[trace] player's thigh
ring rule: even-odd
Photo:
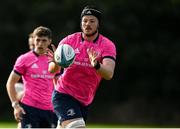
[[[72,97],[66,94],[58,93],[60,92],[55,91],[53,96],[53,100],[54,110],[59,119],[60,123],[62,123],[64,121],[70,120],[72,119],[83,118],[82,111],[81,113],[81,108],[78,101],[76,100]]]
[[[41,126],[39,127],[44,128],[56,128],[57,126],[58,119],[54,112],[50,111],[44,111],[42,115],[41,116],[42,119],[41,120],[40,124]]]

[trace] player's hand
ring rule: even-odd
[[[54,53],[56,50],[56,48],[54,44],[51,44],[51,46]]]
[[[15,107],[14,108],[14,116],[15,118],[18,122],[22,120],[22,115],[25,114],[26,114],[23,108],[19,105]]]
[[[97,64],[97,60],[98,54],[93,48],[88,48],[87,51],[89,58],[90,62],[93,67]]]
[[[54,58],[54,53],[56,49],[55,45],[53,44],[51,44],[52,50],[48,48],[47,49],[46,56],[47,54],[49,62],[51,62]]]

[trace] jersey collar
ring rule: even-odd
[[[97,36],[93,41],[93,43],[97,43],[96,42],[99,38],[99,32]],[[82,32],[81,35],[82,42],[85,40],[82,35]]]
[[[39,53],[38,55],[33,49],[33,54],[34,52],[35,56],[39,57]]]

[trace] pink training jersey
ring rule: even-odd
[[[45,110],[53,110],[51,99],[52,94],[54,87],[53,82],[54,74],[48,72],[48,57],[45,55],[37,55],[35,52],[31,51],[24,54],[19,57],[18,58],[14,66],[14,70],[17,74],[22,75],[23,85],[24,83],[25,92],[23,97],[21,101],[23,103],[30,106]]]
[[[84,105],[89,105],[93,100],[96,91],[102,78],[101,77],[97,72],[95,68],[94,69],[90,63],[89,58],[87,53],[87,49],[93,47],[98,53],[98,61],[102,62],[103,57],[104,58],[110,58],[115,60],[116,58],[116,49],[114,43],[105,37],[99,34],[97,38],[92,42],[87,41],[82,38],[81,32],[79,32],[68,36],[62,40],[59,44],[67,44],[71,45],[74,49],[76,54],[75,60],[71,66],[63,70],[65,71],[59,79],[57,85],[56,90],[62,93],[68,94],[74,97],[78,100]]]

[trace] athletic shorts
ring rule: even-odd
[[[58,117],[58,118],[60,122],[61,123],[66,120],[77,118],[83,118],[85,122],[86,121],[89,108],[89,106],[85,106],[83,105],[77,100],[71,96],[67,94],[61,93],[57,91],[54,91],[53,94],[53,99],[52,97],[53,101],[54,111]]]
[[[21,128],[56,128],[58,119],[54,112],[53,112],[49,110],[45,110],[39,109],[31,106],[25,105],[27,104],[20,103],[20,104],[24,110],[25,110],[26,114],[23,114],[22,117],[23,119],[21,121]]]

